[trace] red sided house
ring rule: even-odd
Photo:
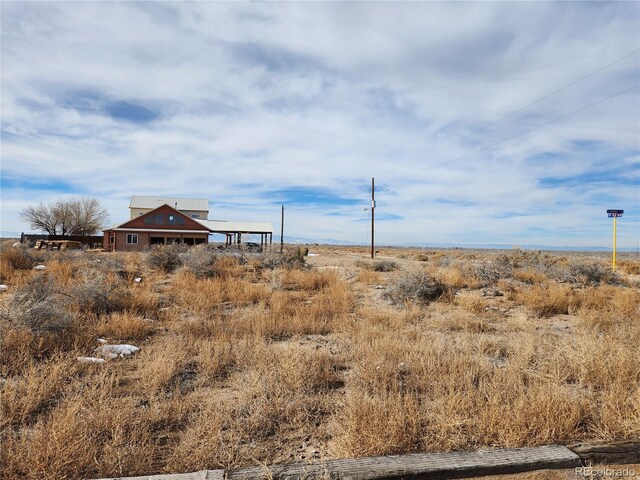
[[[168,205],[164,204],[128,221],[104,231],[104,249],[111,251],[140,251],[157,244],[183,244],[194,245],[208,242],[208,237],[211,229]]]

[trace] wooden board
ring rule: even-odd
[[[428,453],[334,460],[313,464],[295,464],[240,468],[226,472],[222,470],[212,470],[189,473],[128,477],[129,480],[296,480],[438,480],[515,473],[543,469],[561,469],[579,467],[582,462],[609,464],[640,463],[640,440],[614,442],[583,442],[566,447],[555,445],[525,448],[486,450],[467,452]],[[104,480],[121,480],[119,478]]]
[[[224,470],[204,470],[196,472],[177,474],[165,474],[144,476],[128,477],[114,477],[107,479],[100,479],[103,480],[224,480]]]
[[[640,463],[640,440],[626,440],[628,441],[609,442],[605,443],[601,442],[584,442],[575,444],[568,447],[584,461],[602,464],[623,464]]]
[[[540,447],[461,452],[414,454],[339,460],[331,460],[317,464],[297,464],[242,468],[227,472],[227,480],[295,480],[299,479],[318,480],[436,480],[498,474],[507,474],[540,469],[553,469],[577,467],[581,465],[580,458],[575,453],[563,446],[552,445]]]

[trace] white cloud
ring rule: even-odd
[[[617,207],[628,210],[619,240],[623,246],[636,246],[640,232],[640,202],[637,183],[596,182],[589,174],[611,175],[622,168],[638,179],[640,140],[638,89],[488,150],[482,148],[640,83],[640,55],[636,54],[479,134],[459,139],[626,54],[639,44],[640,3],[338,3],[316,4],[274,3],[2,3],[2,177],[9,180],[2,192],[2,231],[27,230],[14,212],[27,204],[68,194],[87,194],[104,200],[115,221],[125,217],[130,194],[161,193],[204,196],[227,205],[211,211],[214,218],[279,221],[278,199],[267,192],[294,187],[319,187],[363,203],[290,208],[289,235],[365,241],[367,185],[372,175],[387,188],[379,193],[379,212],[404,218],[379,222],[379,239],[384,242],[508,241],[562,245],[608,245],[610,227],[603,209]],[[158,118],[141,124],[108,115],[112,102],[127,102],[156,112]],[[72,185],[70,192],[37,187],[48,180]],[[543,180],[574,177],[583,178],[578,187],[561,181],[545,186]]]

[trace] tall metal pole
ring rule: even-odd
[[[613,253],[612,264],[612,268],[615,272],[616,266],[616,237],[616,222],[617,218],[618,217],[614,216],[613,221]]]
[[[617,238],[617,217],[622,217],[624,210],[622,209],[608,209],[607,212],[608,216],[613,219],[613,228],[612,263],[612,268],[615,272],[616,266],[616,260]]]
[[[283,253],[284,239],[283,240],[284,226],[284,205],[282,205],[281,212],[281,232],[280,253]]]
[[[374,238],[374,231],[375,209],[375,195],[374,191],[375,187],[374,181],[374,177],[372,177],[371,190],[371,258],[373,259],[375,255]]]

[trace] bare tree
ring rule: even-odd
[[[45,204],[41,203],[37,206],[30,206],[19,212],[22,219],[30,223],[32,228],[45,232],[51,235],[74,235],[83,236],[95,234],[105,226],[108,220],[108,213],[100,204],[98,200],[90,198],[82,198],[78,199],[59,200],[52,204]]]
[[[53,206],[41,203],[37,206],[29,206],[19,212],[21,218],[26,221],[29,222],[32,228],[45,232],[51,235],[55,235],[59,234],[59,227],[54,210]]]
[[[81,235],[79,236],[91,235],[101,230],[106,224],[109,218],[108,213],[100,204],[98,200],[90,198],[82,198],[69,203],[72,224],[70,230],[70,235]]]

